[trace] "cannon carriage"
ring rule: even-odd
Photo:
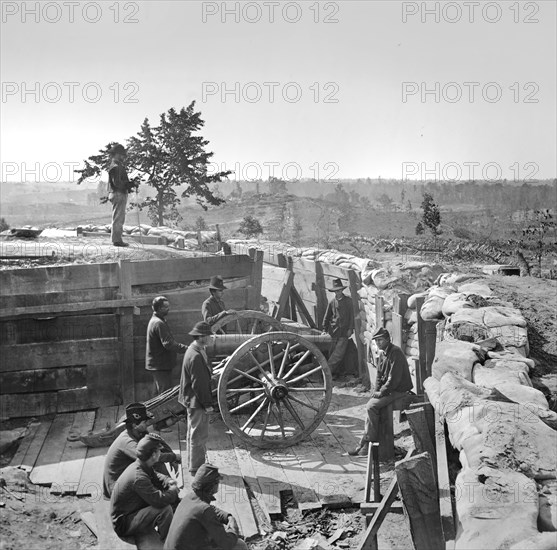
[[[332,390],[332,377],[323,351],[329,348],[331,340],[329,336],[297,324],[284,324],[274,318],[260,312],[247,310],[224,316],[212,327],[214,334],[207,346],[207,353],[213,365],[214,400],[227,427],[246,444],[262,448],[279,448],[291,446],[307,438],[325,416],[331,400]],[[147,409],[154,414],[153,424],[157,430],[171,425],[185,416],[185,409],[177,402],[179,385],[146,402]],[[88,446],[108,445],[124,428],[122,418],[117,427],[104,433],[89,434],[79,437]]]

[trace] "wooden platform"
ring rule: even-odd
[[[277,450],[264,450],[248,447],[229,432],[219,417],[214,418],[210,426],[210,437],[208,445],[208,460],[218,466],[224,477],[217,498],[217,506],[229,511],[237,518],[244,537],[248,539],[269,530],[270,520],[281,515],[281,498],[284,492],[293,496],[300,510],[314,510],[326,507],[357,505],[363,501],[366,467],[366,457],[348,457],[346,451],[355,446],[363,428],[363,420],[356,415],[352,408],[365,403],[367,396],[351,398],[334,394],[328,414],[309,439],[294,447]],[[117,420],[121,411],[116,407],[106,407],[97,411],[59,414],[52,419],[43,419],[33,425],[28,436],[22,442],[10,465],[25,468],[34,483],[49,487],[53,494],[69,494],[90,499],[95,503],[102,501],[102,469],[107,448],[87,448],[79,442],[71,442],[66,439],[71,431],[103,428]],[[175,451],[181,453],[185,465],[187,427],[182,421],[160,434]],[[189,489],[191,479],[185,466],[181,474],[185,490]]]

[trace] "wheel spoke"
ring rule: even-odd
[[[269,419],[272,406],[272,402],[269,400],[265,419],[262,431],[260,437],[262,441],[268,424]]]
[[[238,334],[243,334],[241,327],[240,320],[241,319],[236,319],[236,323],[238,331]]]
[[[234,371],[239,373],[241,375],[253,381],[259,383],[257,384],[263,385],[263,382],[259,379],[255,377],[254,377],[247,373],[235,368]],[[255,370],[255,369],[256,368],[252,369]],[[236,378],[239,379],[239,378],[240,377]]]
[[[325,387],[316,388],[300,387],[301,388],[293,387],[289,387],[289,392],[312,392],[319,391],[323,392],[327,390]]]
[[[229,412],[232,413],[236,412],[256,401],[260,399],[264,398],[264,395],[259,395],[249,400],[236,407],[232,408]]]
[[[267,342],[267,346],[269,355],[269,363],[272,377],[275,378],[275,368],[273,352],[272,348],[272,344],[269,342]]]
[[[252,422],[265,405],[267,401],[265,399],[258,407],[250,417],[246,423],[240,428],[243,432]]]
[[[286,350],[285,348],[284,353],[277,377],[277,378],[281,378],[284,372],[290,349],[290,345],[292,344],[288,340]]]
[[[272,384],[272,382],[260,363],[259,362],[255,357],[252,352],[251,349],[248,353],[256,364],[256,366],[270,384]]]
[[[320,370],[322,370],[322,366],[320,364],[319,366],[301,375],[294,379],[287,382],[288,385],[293,384],[312,375],[314,373]]]
[[[319,409],[303,401],[298,399],[295,397],[291,395],[289,395],[288,398],[289,399],[301,405],[311,409],[315,411],[315,412],[319,412]]]
[[[311,350],[306,350],[306,351],[303,355],[296,363],[292,369],[283,377],[285,381],[289,379],[290,377],[297,369],[307,357],[311,354]]]
[[[232,389],[228,389],[226,390],[227,394],[232,393],[244,393],[259,392],[264,391],[264,388],[234,388]]]
[[[285,440],[286,436],[284,429],[284,421],[282,413],[280,406],[280,402],[276,402],[275,405],[276,405],[277,413],[277,419],[279,423],[282,435],[282,436]]]
[[[254,334],[256,334],[256,329],[259,321],[256,319],[254,322],[251,332],[252,336]]]
[[[285,406],[303,430],[306,428],[298,414],[295,410],[293,406],[290,402],[287,396],[284,401]]]

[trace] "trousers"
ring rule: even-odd
[[[129,537],[148,532],[152,530],[156,527],[163,542],[166,538],[173,518],[173,511],[171,505],[167,505],[162,508],[156,508],[152,506],[148,506],[126,517],[121,532],[117,533],[119,537]]]
[[[371,398],[366,405],[366,410],[367,414],[365,422],[364,432],[360,440],[360,445],[366,443],[379,441],[379,436],[378,432],[380,417],[380,411],[398,398],[406,394],[406,392],[396,392],[396,391],[386,396],[378,398]]]
[[[187,408],[188,420],[187,449],[187,456],[189,472],[194,476],[199,467],[205,462],[206,456],[206,445],[208,440],[209,428],[209,416],[203,408]]]
[[[342,370],[343,362],[346,352],[348,344],[348,337],[340,337],[338,338],[334,338],[331,343],[330,352],[328,362],[330,369],[332,374],[336,374]]]
[[[172,380],[172,370],[153,370],[149,372],[151,372],[153,376],[157,393],[160,394],[165,391],[173,387]]]
[[[124,226],[128,193],[112,192],[110,196],[110,201],[112,204],[112,217],[111,238],[113,243],[122,242],[123,226]]]

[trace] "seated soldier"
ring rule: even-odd
[[[200,466],[192,483],[192,491],[186,494],[176,509],[163,550],[247,550],[247,544],[239,537],[239,529],[235,518],[231,515],[210,504],[218,490],[221,477],[216,466],[206,463]]]
[[[234,313],[236,311],[232,309],[227,310],[222,299],[224,292],[224,290],[228,288],[224,285],[223,278],[219,276],[215,276],[210,279],[209,288],[211,296],[204,301],[202,305],[202,312],[203,320],[212,326],[214,324],[226,315]]]
[[[126,407],[126,428],[115,440],[110,447],[105,458],[103,477],[103,494],[106,499],[110,499],[114,484],[126,468],[136,460],[138,442],[149,433],[147,429],[147,423],[153,416],[142,403],[132,403]],[[164,449],[155,468],[159,473],[165,473],[163,463],[181,463],[181,456],[173,453],[165,442],[161,439]],[[155,433],[149,435],[158,437]]]
[[[166,538],[173,516],[173,507],[179,500],[177,482],[168,476],[155,472],[152,466],[159,461],[161,452],[161,442],[150,437],[144,437],[137,445],[137,460],[127,467],[114,486],[111,498],[111,517],[115,533],[121,538],[128,537],[133,537],[151,532],[156,528],[163,543]]]

